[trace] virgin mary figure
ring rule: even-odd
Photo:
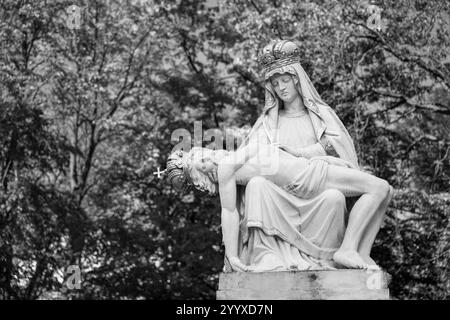
[[[337,267],[332,257],[341,244],[345,231],[346,199],[340,191],[333,189],[326,190],[314,198],[304,199],[296,197],[262,177],[254,177],[244,186],[238,186],[238,210],[240,218],[239,245],[239,257],[244,264],[252,266],[254,271],[310,270],[333,269]],[[274,144],[295,155],[308,158],[320,156],[332,156],[350,162],[355,168],[359,168],[353,141],[345,127],[332,108],[322,100],[300,63],[300,49],[294,42],[284,40],[273,42],[266,46],[259,57],[259,62],[264,70],[265,102],[263,112],[240,147],[250,142]],[[369,264],[374,264],[369,254],[381,221],[377,218],[369,228],[361,246],[361,254]],[[232,268],[225,257],[224,272],[231,272]],[[293,95],[289,91],[289,82],[295,86]]]

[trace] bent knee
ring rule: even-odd
[[[391,201],[393,197],[394,193],[394,189],[390,184],[389,186],[388,201]]]
[[[340,191],[336,189],[328,189],[323,192],[323,193],[325,196],[327,201],[334,204],[338,205],[345,204],[345,198],[344,194]]]
[[[379,178],[375,184],[374,182],[373,188],[373,192],[377,194],[384,199],[385,198],[389,197],[392,188],[393,191],[393,189],[389,183],[386,180]]]
[[[268,183],[268,180],[265,178],[260,176],[256,176],[256,177],[251,178],[247,184],[246,189],[246,190],[253,189],[258,189],[262,186]]]

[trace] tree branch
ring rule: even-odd
[[[421,104],[415,101],[411,98],[409,98],[403,95],[398,93],[394,93],[377,89],[373,89],[372,91],[378,94],[389,97],[398,99],[400,100],[398,104],[397,103],[395,107],[397,107],[403,103],[419,109],[430,111],[442,114],[450,115],[450,108],[438,103],[433,103],[435,104],[429,103]]]

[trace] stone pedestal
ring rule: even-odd
[[[220,274],[217,295],[217,300],[311,300],[315,299],[322,300],[346,300],[350,299],[367,300],[385,300],[389,299],[389,292],[388,285],[390,278],[389,274],[382,271],[371,271],[348,269],[343,270],[321,271],[293,271],[279,272],[245,273],[237,272]]]

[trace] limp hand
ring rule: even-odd
[[[253,271],[253,268],[242,263],[238,257],[232,257],[228,259],[233,270],[239,272],[246,272]]]

